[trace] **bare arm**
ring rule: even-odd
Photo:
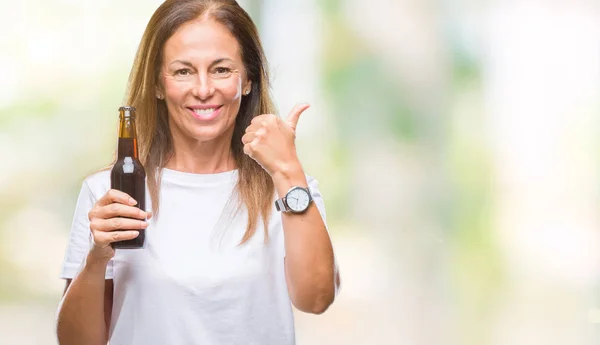
[[[108,341],[108,332],[111,318],[113,294],[113,280],[105,280],[105,274],[106,264],[98,263],[88,263],[79,275],[73,280],[68,279],[58,317],[57,332],[59,344],[64,345],[78,344],[105,345]]]
[[[315,204],[311,203],[307,211],[302,214],[283,213],[282,218],[285,240],[286,257],[285,262],[286,279],[290,296],[295,307],[302,311],[318,314],[322,313],[333,303],[336,292],[339,288],[340,282],[339,272],[336,266],[331,241],[323,220]],[[274,180],[277,191],[280,197],[285,195],[292,186],[298,186],[307,187],[307,181],[302,170],[299,166],[285,174],[278,175]]]
[[[313,202],[304,214],[283,213],[282,218],[286,250],[285,266],[286,280],[291,300],[295,307],[302,311],[319,314],[325,311],[332,303],[340,283],[339,272],[336,266],[331,241],[323,220],[315,204]],[[295,141],[295,134],[300,114],[310,106],[305,103],[296,105],[289,114],[286,123],[274,114],[265,114],[254,117],[242,138],[245,153],[256,161],[271,175],[278,195],[282,198],[292,186],[307,187],[307,181],[296,152]]]
[[[133,207],[136,202],[126,194],[115,190],[109,190],[94,206],[88,215],[90,222],[90,228],[93,238],[93,244],[87,256],[84,267],[74,280],[68,280],[58,313],[57,328],[57,334],[59,345],[106,345],[108,341],[108,333],[113,302],[113,280],[106,280],[105,276],[108,263],[115,253],[110,243],[118,241],[133,239],[139,235],[139,229],[146,229],[147,223],[141,219],[149,218],[150,214]]]

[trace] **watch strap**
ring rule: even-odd
[[[278,199],[275,202],[275,204],[277,211],[284,212],[290,211],[289,210],[284,200],[285,198],[286,197]]]

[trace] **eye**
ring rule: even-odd
[[[214,74],[215,74],[218,76],[225,76],[229,75],[232,71],[230,68],[224,67],[216,67],[214,70]]]
[[[175,75],[180,76],[188,76],[192,74],[190,70],[188,69],[180,69],[176,71],[175,70]]]

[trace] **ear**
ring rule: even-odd
[[[245,95],[249,94],[251,90],[252,86],[252,81],[248,79],[243,83],[242,88],[242,94]]]
[[[165,98],[165,95],[162,86],[160,84],[156,84],[155,87],[155,97],[161,100]]]

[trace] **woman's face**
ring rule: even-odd
[[[232,135],[235,122],[240,106],[243,91],[250,87],[243,64],[238,41],[225,26],[212,20],[195,20],[181,26],[166,42],[163,51],[163,60],[160,73],[159,96],[163,96],[167,106],[172,134],[188,141],[205,142]]]

